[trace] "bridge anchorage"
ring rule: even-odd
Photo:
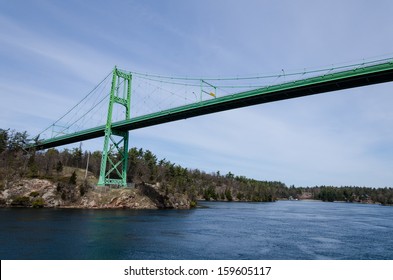
[[[128,130],[120,130],[122,129],[112,127],[112,117],[114,104],[115,105],[125,106],[125,120],[130,119],[131,82],[133,76],[129,73],[124,72],[114,67],[111,88],[110,92],[109,105],[105,129],[104,144],[100,169],[100,174],[98,182],[98,186],[114,185],[123,186],[127,186],[128,145],[129,141],[129,134]]]

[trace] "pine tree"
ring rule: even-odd
[[[59,160],[56,165],[56,169],[57,173],[61,173],[63,170],[63,165],[61,161]]]
[[[77,178],[76,171],[73,171],[73,172],[69,180],[69,184],[76,185],[77,181]]]

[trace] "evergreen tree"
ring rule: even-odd
[[[233,200],[232,193],[230,188],[226,188],[225,191],[225,196],[228,201],[232,201]]]
[[[77,178],[76,171],[74,170],[69,180],[69,184],[76,185],[77,181]]]
[[[63,165],[61,161],[59,160],[56,165],[56,171],[57,173],[61,173],[63,170]]]
[[[8,137],[8,130],[0,129],[0,153],[1,153],[7,149]]]
[[[36,156],[35,152],[31,154],[28,160],[28,164],[27,162],[28,168],[28,176],[32,178],[36,178],[38,175],[38,167],[35,159],[36,157]]]

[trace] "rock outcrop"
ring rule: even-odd
[[[187,195],[183,194],[167,194],[161,188],[159,184],[154,185],[143,183],[131,188],[88,187],[80,185],[79,186],[61,183],[54,183],[48,180],[38,179],[21,179],[21,180],[10,182],[0,190],[0,206],[5,207],[52,207],[75,208],[94,208],[98,209],[109,208],[148,209],[186,209],[190,208],[191,201]]]

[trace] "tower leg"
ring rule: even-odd
[[[129,139],[129,135],[128,131],[112,130],[112,113],[114,104],[119,104],[125,107],[125,119],[130,119],[131,78],[131,74],[120,71],[115,67],[113,71],[113,75],[108,112],[102,156],[98,186],[114,185],[123,186],[127,186],[128,147]],[[124,90],[120,90],[121,87]]]

